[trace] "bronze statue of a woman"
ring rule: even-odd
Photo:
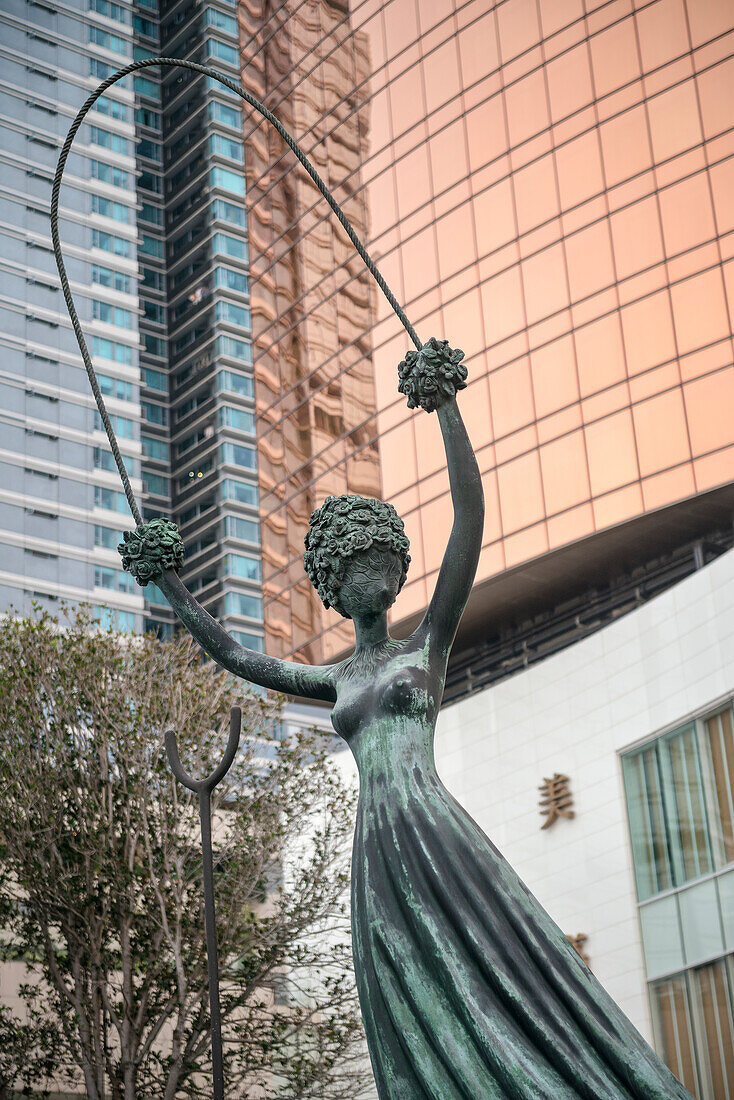
[[[355,971],[370,1053],[380,1100],[573,1100],[681,1100],[690,1096],[649,1047],[486,836],[443,786],[435,769],[433,740],[450,650],[475,574],[482,541],[484,505],[480,474],[455,398],[466,376],[461,353],[434,339],[400,363],[400,388],[411,406],[437,411],[446,452],[455,519],[432,599],[420,625],[407,640],[391,639],[386,616],[404,582],[410,558],[402,522],[391,505],[357,496],[330,497],[312,516],[305,557],[306,570],[324,602],[355,622],[356,645],[352,656],[334,665],[311,667],[270,657],[240,646],[192,597],[174,571],[183,558],[177,529],[162,519],[138,527],[121,546],[124,564],[143,584],[154,578],[186,627],[215,661],[247,681],[285,693],[333,703],[332,724],[352,750],[359,769],[360,795],[352,864],[352,922]]]

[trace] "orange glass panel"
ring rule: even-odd
[[[583,135],[558,147],[555,152],[562,208],[566,210],[600,193],[604,187],[603,173],[598,139],[596,133]]]
[[[610,119],[601,125],[600,130],[604,168],[607,184],[611,187],[647,169],[652,164],[644,107],[638,106],[615,118]]]
[[[584,436],[582,431],[576,431],[540,448],[540,456],[545,502],[548,515],[560,513],[589,499],[590,490],[587,468]]]
[[[726,447],[734,443],[734,367],[727,367],[708,376],[704,376],[686,384],[684,388],[685,401],[689,424],[693,454],[697,456],[713,450]]]
[[[489,387],[492,417],[495,438],[500,438],[534,422],[535,413],[529,363],[527,359],[523,359],[493,372],[489,376]]]
[[[593,533],[595,529],[595,524],[593,508],[589,502],[575,508],[548,519],[547,524],[549,549],[564,545]]]
[[[734,480],[734,446],[695,460],[694,467],[697,491],[701,491]]]
[[[595,421],[605,418],[623,408],[628,408],[630,403],[629,386],[626,381],[615,386],[609,386],[603,389],[598,393],[586,398],[581,401],[581,408],[584,423],[590,424]]]
[[[684,353],[714,342],[729,334],[729,327],[721,271],[717,268],[674,285],[671,289],[674,322],[680,352]]]
[[[446,461],[439,424],[436,416],[425,415],[416,417],[413,422],[415,434],[415,443],[417,454],[418,466],[421,476],[432,473],[444,465]]]
[[[438,283],[438,262],[436,252],[435,230],[433,224],[404,242],[400,249],[405,286],[406,300],[411,301]]]
[[[678,360],[673,360],[659,367],[649,370],[637,375],[632,375],[629,381],[629,395],[632,403],[644,401],[653,396],[671,389],[679,385],[681,380]]]
[[[569,304],[566,272],[562,244],[557,244],[522,262],[522,270],[528,323],[533,323],[553,313]]]
[[[536,423],[530,424],[512,433],[501,437],[497,436],[494,446],[498,466],[508,462],[520,456],[536,450],[538,443]]]
[[[423,534],[419,510],[402,516],[404,522],[405,530],[410,542],[411,562],[409,576],[410,580],[414,585],[420,575],[425,573],[425,566],[423,550]]]
[[[424,86],[422,70],[419,66],[415,66],[393,80],[388,87],[390,102],[393,134],[396,136],[409,130],[425,118],[423,103]]]
[[[592,494],[595,496],[625,485],[639,477],[631,412],[626,409],[586,427],[587,452]]]
[[[540,555],[548,550],[547,524],[543,522],[505,538],[504,544],[506,563],[507,568]]]
[[[729,0],[708,0],[704,3],[698,3],[694,1],[687,4],[688,14],[692,44],[694,49],[703,43],[713,39],[731,29],[734,24],[734,16]]]
[[[481,297],[478,289],[474,289],[444,306],[445,334],[452,346],[459,346],[464,350],[469,364],[469,389],[472,381],[478,381],[478,375],[485,370],[484,360],[475,358],[484,346],[484,329],[482,315]],[[466,403],[480,401],[480,394],[478,390]],[[486,389],[481,395],[486,399]]]
[[[651,130],[651,136],[655,160],[664,160],[692,147],[701,141],[701,134],[695,90],[693,80],[689,80],[672,88],[667,92],[649,99],[647,104]]]
[[[411,423],[406,423],[382,436],[379,442],[383,487],[383,492],[387,498],[414,483],[418,477],[414,439]]]
[[[453,34],[454,28],[450,23],[446,29],[448,40],[436,49],[432,51],[427,61],[426,98],[426,105],[429,115],[444,104],[456,98],[461,90],[461,83],[457,45]]]
[[[692,466],[690,462],[686,463],[676,468],[644,479],[642,483],[643,500],[646,509],[658,508],[679,500],[684,499],[695,492],[695,487]]]
[[[501,537],[502,531],[497,474],[495,469],[482,474],[482,482],[484,491],[485,505],[484,542],[492,542]]]
[[[462,117],[429,139],[433,181],[433,194],[438,195],[452,187],[465,178],[468,172],[465,130]],[[451,205],[455,205],[459,200],[464,201],[465,195],[454,196]]]
[[[582,426],[583,422],[580,403],[576,403],[567,408],[537,421],[537,434],[539,444],[546,443],[565,435]]]
[[[633,274],[655,265],[663,260],[663,244],[660,228],[658,210],[655,198],[651,197],[626,207],[611,215],[610,220],[615,259],[619,278],[624,279]]]
[[[504,543],[500,541],[486,546],[481,551],[477,573],[477,580],[486,579],[502,571],[505,567]]]
[[[547,37],[555,33],[562,28],[582,19],[584,12],[582,0],[541,0],[540,7],[543,34]]]
[[[684,0],[660,0],[637,11],[636,16],[643,67],[646,72],[665,64],[687,52],[689,48]]]
[[[497,473],[502,523],[505,534],[525,528],[541,520],[545,515],[539,459],[539,455],[535,452],[520,457],[498,468]]]
[[[391,57],[393,57],[416,42],[419,37],[419,30],[417,18],[417,5],[410,3],[395,3],[391,4],[379,4],[384,17],[385,35]]]
[[[429,4],[415,4],[419,14],[421,31],[424,36],[432,28],[439,24],[444,23],[444,32],[449,35],[453,29],[449,18],[453,13],[454,7],[453,0],[432,0]],[[449,20],[447,24],[443,22]]]
[[[726,233],[734,229],[734,157],[714,166],[708,171],[712,187],[716,217],[717,229],[720,234]]]
[[[473,222],[468,204],[464,204],[435,223],[438,243],[439,269],[442,279],[470,264],[475,258],[476,253]]]
[[[494,14],[489,11],[459,33],[458,40],[462,79],[462,87],[465,89],[495,70],[499,63],[498,46],[496,36]]]
[[[565,238],[565,248],[572,301],[578,301],[615,283],[615,275],[608,224],[604,221]]]
[[[507,151],[508,143],[502,100],[498,94],[466,113],[465,120],[467,132],[470,167],[474,172]]]
[[[548,127],[549,123],[547,99],[543,75],[542,71],[535,71],[505,89],[505,99],[511,147],[519,144]]]
[[[595,520],[597,529],[601,529],[626,520],[642,512],[643,504],[641,486],[636,481],[634,484],[601,496],[593,501]]]
[[[680,358],[680,374],[683,381],[688,381],[716,370],[732,362],[732,345],[730,339],[723,339],[717,343]]]
[[[633,406],[633,414],[640,472],[643,477],[677,465],[691,457],[682,392],[677,388]]]
[[[571,336],[566,336],[561,339],[531,352],[532,385],[534,393],[536,414],[538,418],[544,417],[577,401],[579,396],[573,343]]]
[[[587,44],[584,42],[575,48],[548,62],[546,68],[552,120],[555,122],[571,114],[592,101],[593,94]]]
[[[671,256],[685,251],[715,237],[715,227],[708,183],[706,175],[698,175],[660,191],[659,198],[667,256]]]
[[[731,105],[734,100],[734,59],[728,59],[700,74],[696,78],[699,91],[705,136],[709,138],[731,128]],[[730,26],[734,23],[730,13]]]
[[[516,204],[518,227],[521,234],[538,225],[558,215],[559,211],[554,165],[551,153],[515,173],[513,177]]]
[[[453,521],[453,509],[450,496],[445,494],[421,506],[421,516],[424,544],[425,567],[428,572],[438,569],[442,562]]]
[[[395,170],[397,185],[399,213],[400,219],[431,200],[431,181],[428,151],[426,145],[421,145],[401,160]]]
[[[487,342],[490,346],[523,329],[525,322],[524,318],[522,290],[519,269],[515,267],[489,280],[480,285]]]
[[[596,93],[597,97],[602,97],[635,79],[640,75],[633,17],[628,17],[590,38],[590,44]]]
[[[622,324],[628,367],[630,375],[643,371],[675,357],[676,351],[671,314],[671,309],[667,291],[662,291],[624,307],[621,312]]]
[[[513,202],[512,184],[510,180],[506,179],[474,196],[473,201],[479,256],[485,255],[516,237],[515,218]]]
[[[505,63],[537,42],[541,36],[537,18],[537,6],[534,0],[508,0],[496,7],[498,29],[502,58]]]

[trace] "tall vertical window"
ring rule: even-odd
[[[669,1066],[698,1100],[734,1099],[734,721],[731,703],[622,757],[622,763],[640,920],[656,1047]]]

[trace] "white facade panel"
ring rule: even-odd
[[[652,1038],[619,753],[734,693],[734,551],[730,551],[668,591],[599,632],[494,687],[445,708],[439,716],[436,753],[439,772],[448,787],[482,827],[567,935],[587,934],[586,950],[592,970],[648,1040]],[[560,818],[543,831],[538,786],[555,772],[569,776],[576,817]]]

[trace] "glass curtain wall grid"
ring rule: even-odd
[[[106,0],[72,0],[61,5],[23,0],[5,0],[0,11],[0,345],[0,419],[3,429],[0,450],[0,608],[29,609],[31,599],[54,611],[60,600],[91,603],[99,620],[127,630],[143,628],[143,599],[121,578],[114,540],[131,521],[99,422],[59,288],[51,244],[49,218],[51,184],[59,149],[78,107],[99,80],[129,61],[134,55],[133,11],[129,3]],[[133,92],[129,82],[111,89],[90,112],[72,152],[61,197],[60,226],[70,280],[84,326],[136,492],[141,493],[141,406],[138,333],[136,147]]]
[[[656,1048],[697,1100],[730,1100],[734,1095],[734,713],[731,702],[621,757],[644,953]]]
[[[249,288],[249,258],[245,198],[243,122],[239,99],[217,82],[183,70],[166,70],[162,75],[163,172],[166,211],[172,506],[188,548],[182,577],[209,610],[220,618],[239,640],[256,649],[263,648],[261,570],[259,556],[257,461]],[[209,64],[236,81],[239,77],[239,41],[235,6],[228,2],[197,4],[184,0],[160,4],[161,52]],[[237,570],[230,565],[238,557],[256,560],[257,568]]]

